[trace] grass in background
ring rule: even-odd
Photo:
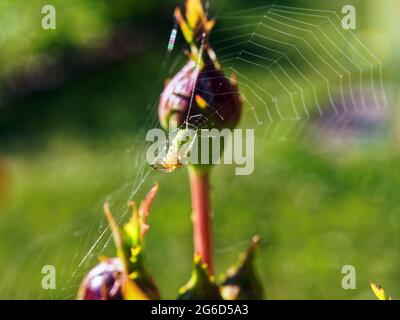
[[[252,176],[236,177],[232,166],[217,167],[212,179],[215,221],[214,228],[217,272],[221,273],[236,260],[238,253],[244,249],[253,234],[258,233],[264,238],[258,265],[269,299],[373,298],[369,288],[369,280],[385,283],[385,289],[394,296],[399,292],[399,231],[400,219],[396,193],[400,186],[399,156],[394,153],[389,142],[370,142],[364,146],[345,148],[335,152],[322,151],[314,139],[293,141],[263,140],[259,137],[256,143],[256,169]],[[112,243],[103,250],[108,234],[99,243],[85,264],[77,268],[80,261],[103,231],[106,224],[101,209],[103,202],[109,198],[114,212],[122,211],[135,183],[138,168],[134,154],[144,152],[136,147],[134,132],[140,129],[146,114],[142,112],[147,101],[146,88],[152,88],[153,77],[140,80],[132,75],[148,67],[139,60],[85,77],[52,93],[37,96],[23,103],[26,110],[36,110],[38,122],[36,127],[27,128],[19,146],[32,142],[32,148],[20,148],[12,136],[5,157],[11,182],[7,200],[1,208],[0,249],[1,298],[74,298],[79,283],[86,271],[95,264],[98,254],[115,254]],[[190,276],[192,247],[188,185],[185,169],[170,175],[152,172],[134,199],[138,202],[155,180],[160,182],[160,190],[149,220],[151,228],[147,240],[149,265],[166,298],[174,298],[178,289]],[[50,293],[41,289],[41,267],[51,263],[57,267],[57,290]],[[355,265],[357,272],[357,290],[342,290],[341,285],[341,267],[347,264]],[[45,120],[44,126],[40,127],[41,110],[49,109],[50,104],[58,106]],[[68,113],[74,121],[66,121],[70,127],[60,126]],[[251,113],[247,112],[243,124],[252,123]],[[265,127],[260,126],[255,131],[261,137]]]

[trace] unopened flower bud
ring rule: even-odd
[[[260,236],[254,236],[251,244],[245,253],[241,255],[239,263],[235,266],[230,268],[223,277],[223,280],[221,288],[221,293],[225,300],[256,300],[263,299],[263,287],[255,269],[254,262],[255,254],[261,240]]]
[[[120,259],[116,258],[106,259],[93,268],[85,277],[80,287],[78,295],[79,300],[123,300],[122,289],[122,278],[123,267]]]
[[[198,128],[219,129],[235,127],[239,121],[242,109],[242,104],[235,78],[227,79],[221,70],[215,54],[208,42],[208,36],[214,24],[214,20],[208,20],[204,11],[200,0],[186,0],[186,20],[182,15],[180,9],[176,10],[175,15],[185,38],[190,47],[189,60],[186,64],[167,84],[161,95],[158,110],[159,118],[162,126],[167,129],[170,121],[176,121],[179,126],[186,125]]]
[[[210,276],[207,270],[207,266],[202,263],[200,256],[196,255],[194,259],[194,264],[191,278],[187,284],[179,290],[178,300],[223,300],[220,293],[219,289],[215,281],[214,276]]]
[[[160,293],[151,275],[146,266],[144,252],[144,238],[148,228],[146,221],[151,206],[158,189],[157,183],[149,192],[138,209],[133,202],[128,203],[132,209],[132,216],[129,222],[121,228],[116,224],[109,208],[108,203],[105,204],[104,211],[109,223],[117,249],[118,257],[104,261],[94,268],[85,278],[81,286],[78,297],[80,299],[123,299],[127,300],[150,299],[160,299]]]

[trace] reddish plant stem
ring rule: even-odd
[[[212,232],[212,222],[210,198],[210,194],[209,173],[201,172],[192,168],[189,171],[189,175],[191,188],[192,206],[192,219],[194,231],[194,240],[195,254],[199,254],[206,265],[210,274],[213,274],[213,255]]]

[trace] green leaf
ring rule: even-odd
[[[200,20],[202,21],[206,20],[205,13],[203,9],[202,4],[200,0],[186,0],[186,18],[191,29],[195,30]]]
[[[205,36],[208,36],[215,24],[215,19],[208,20],[205,12],[202,5],[201,0],[186,0],[186,8],[185,17],[184,17],[180,8],[176,7],[174,15],[179,25],[186,42],[190,45],[192,53],[196,55],[193,49],[198,48],[201,44],[196,43],[201,35],[204,33]]]
[[[194,39],[194,33],[192,29],[190,28],[185,19],[184,19],[180,8],[179,7],[175,9],[175,17],[180,27],[182,33],[185,39],[188,44],[192,44]]]
[[[370,282],[370,285],[372,290],[376,296],[379,300],[391,300],[391,297],[386,295],[384,290],[380,285]]]

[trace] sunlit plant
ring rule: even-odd
[[[80,287],[78,295],[79,299],[97,300],[128,299],[140,300],[153,299],[160,299],[160,293],[146,265],[145,258],[145,235],[149,227],[146,223],[150,208],[158,190],[158,185],[155,185],[149,192],[138,209],[133,201],[128,203],[132,209],[132,216],[128,223],[121,228],[115,222],[107,202],[104,206],[104,212],[109,223],[117,250],[117,257],[113,258],[100,257],[101,262],[86,275]]]
[[[379,285],[371,282],[370,285],[372,290],[376,297],[380,300],[392,300],[392,298],[388,295],[386,294],[384,289]]]
[[[168,80],[160,98],[158,113],[161,126],[168,131],[171,122],[177,124],[179,131],[189,127],[199,129],[233,129],[239,122],[242,110],[242,103],[234,75],[229,80],[224,76],[216,56],[209,43],[209,35],[216,21],[208,19],[200,0],[186,0],[186,11],[184,15],[179,7],[175,11],[175,16],[189,49],[186,53],[189,60],[172,79]],[[212,219],[210,197],[210,175],[213,165],[205,164],[188,164],[192,201],[192,215],[194,246],[194,254],[192,275],[188,282],[179,290],[177,298],[185,300],[259,299],[263,298],[263,289],[254,266],[254,259],[261,240],[259,236],[254,236],[246,252],[241,255],[238,263],[226,272],[218,283],[214,273],[212,230]],[[78,295],[78,299],[160,299],[161,296],[145,262],[145,234],[148,228],[146,222],[150,208],[158,189],[157,184],[149,192],[138,209],[133,202],[128,203],[132,209],[132,218],[121,229],[113,219],[108,203],[103,207],[114,237],[118,255],[113,258],[101,257],[101,262],[87,274],[82,283]],[[171,172],[182,166],[176,154],[168,153],[163,160],[153,167],[167,172]]]
[[[234,80],[229,80],[224,76],[214,52],[209,43],[210,32],[216,20],[208,20],[200,0],[186,0],[186,16],[184,18],[180,8],[175,9],[175,17],[178,22],[183,35],[189,47],[188,56],[188,61],[185,65],[167,84],[161,95],[158,112],[161,125],[168,130],[170,123],[176,123],[183,130],[187,127],[214,129],[234,128],[239,121],[242,109],[242,104],[239,92]],[[189,164],[188,169],[191,188],[194,237],[195,250],[207,267],[208,271],[212,273],[214,268],[213,257],[210,193],[210,186],[209,177],[213,166],[206,164]]]

